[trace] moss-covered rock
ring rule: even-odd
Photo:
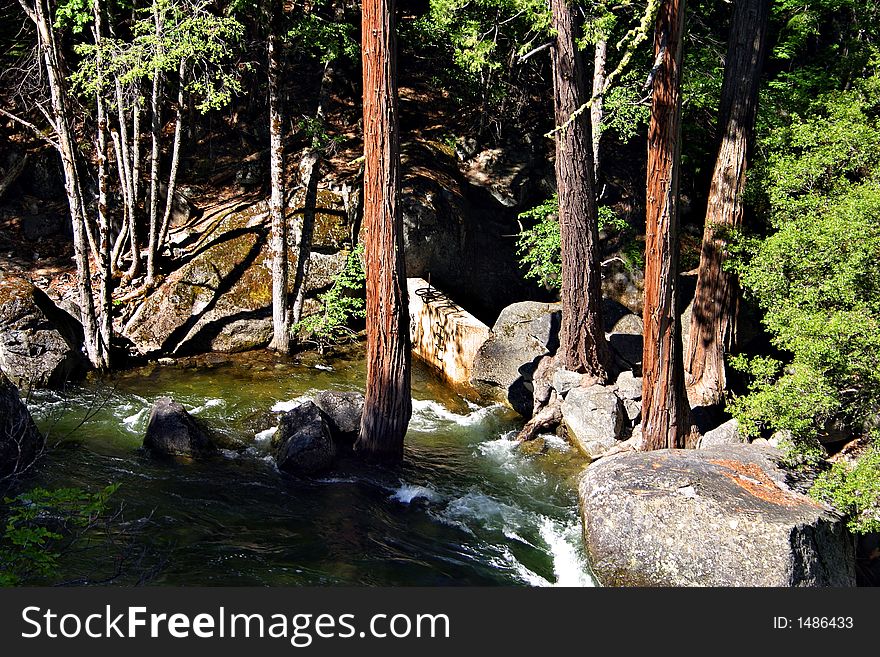
[[[235,352],[266,346],[272,335],[271,311],[272,297],[271,253],[269,245],[270,221],[266,202],[253,204],[228,203],[206,215],[185,235],[176,234],[177,259],[185,263],[180,268],[170,273],[159,287],[144,300],[121,330],[141,355],[173,353],[180,354],[207,351]],[[315,236],[306,291],[313,294],[329,286],[345,265],[345,247],[351,231],[341,197],[327,190],[319,192]],[[295,238],[292,230],[289,242],[289,280],[292,288],[296,264]],[[302,211],[295,196],[291,205],[291,219]]]

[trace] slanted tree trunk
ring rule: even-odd
[[[290,329],[291,325],[288,301],[288,231],[286,213],[283,131],[283,112],[279,81],[281,69],[280,44],[277,37],[279,26],[280,1],[273,1],[268,41],[269,128],[270,132],[270,177],[271,181],[270,204],[271,230],[272,274],[273,337],[269,347],[281,353],[289,353],[291,340]]]
[[[102,367],[98,345],[100,337],[98,330],[92,293],[88,238],[76,159],[76,152],[70,129],[70,119],[66,101],[67,92],[54,31],[53,20],[45,0],[20,0],[20,4],[34,24],[37,32],[39,51],[45,65],[50,94],[52,115],[52,126],[57,138],[56,146],[61,158],[65,190],[72,222],[77,288],[80,305],[85,347],[89,361],[94,367]]]
[[[723,402],[726,387],[724,355],[730,348],[735,335],[737,302],[739,295],[738,284],[733,274],[724,270],[727,245],[726,231],[742,225],[748,151],[756,117],[760,77],[763,62],[770,4],[769,0],[737,0],[731,25],[719,113],[721,141],[711,183],[688,344],[685,351],[685,377],[691,403],[704,407]]]
[[[655,61],[661,62],[654,80],[648,143],[647,194],[646,203],[646,262],[644,296],[644,325],[642,427],[644,449],[684,448],[691,433],[690,412],[684,390],[684,379],[679,320],[676,307],[678,266],[678,195],[679,187],[682,41],[684,24],[684,0],[662,0],[658,13],[655,34]]]
[[[157,246],[157,253],[161,252],[166,242],[173,209],[173,201],[176,191],[179,167],[182,133],[186,67],[185,62],[181,59],[178,69],[179,81],[177,101],[175,116],[175,127],[172,148],[172,157],[167,188],[166,201]]]
[[[566,369],[590,374],[600,381],[607,381],[611,361],[610,352],[604,333],[601,300],[601,275],[598,257],[598,216],[595,196],[590,113],[582,111],[573,117],[576,110],[589,100],[586,90],[582,59],[575,42],[577,14],[573,5],[566,0],[551,0],[552,23],[556,36],[553,52],[554,105],[556,126],[565,126],[556,133],[556,169],[562,253],[562,320],[559,351]]]
[[[321,143],[321,138],[316,133],[311,144],[305,151],[300,163],[300,174],[304,191],[303,209],[297,238],[297,262],[292,290],[293,300],[290,321],[294,326],[301,320],[305,299],[306,285],[309,275],[311,248],[313,240],[317,206],[317,194],[320,175],[321,152],[326,145]],[[314,122],[320,132],[325,122],[325,109],[328,102],[333,72],[331,63],[327,61],[322,77]]]
[[[107,169],[107,143],[106,139],[107,123],[103,94],[103,62],[101,52],[102,26],[99,0],[93,0],[94,23],[94,35],[97,51],[96,73],[98,78],[98,91],[96,95],[97,134],[96,145],[98,176],[98,202],[97,206],[99,247],[99,304],[100,308],[98,329],[100,338],[97,346],[98,366],[102,369],[110,369],[110,350],[112,326],[112,302],[113,280],[111,249],[112,244],[107,203],[108,174]]]
[[[393,22],[395,13],[395,0],[362,0],[363,121],[365,162],[364,185],[364,231],[365,235],[367,336],[365,405],[355,451],[396,460],[402,459],[404,438],[412,411],[410,376],[411,356],[407,291],[405,285],[402,217],[399,206],[399,133],[396,76],[396,52]]]
[[[151,155],[149,226],[147,260],[146,283],[149,287],[156,283],[156,261],[158,254],[159,222],[158,218],[159,198],[159,180],[161,125],[161,112],[160,99],[162,84],[162,73],[157,69],[153,75],[151,101],[151,137],[152,141]],[[153,3],[155,35],[157,42],[161,40],[162,32],[162,22],[157,2]]]
[[[602,130],[602,126],[604,119],[604,89],[606,82],[607,44],[606,39],[599,39],[595,45],[594,52],[594,61],[592,95],[593,101],[590,109],[591,115],[593,161],[594,169],[594,179],[598,184],[601,164],[600,149]]]

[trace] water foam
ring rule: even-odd
[[[412,399],[413,414],[409,424],[410,428],[419,431],[432,431],[438,429],[444,423],[452,423],[463,427],[472,426],[480,423],[501,405],[496,404],[484,407],[480,407],[469,403],[468,407],[472,409],[469,413],[463,415],[451,411],[440,403],[434,400],[424,400]]]
[[[416,499],[424,499],[430,502],[437,502],[441,497],[436,491],[430,488],[423,486],[407,484],[403,484],[390,495],[389,499],[398,501],[404,504],[409,504]]]

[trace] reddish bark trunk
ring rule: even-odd
[[[684,390],[684,377],[679,320],[676,308],[678,264],[678,189],[680,160],[681,70],[684,17],[684,0],[663,0],[658,13],[655,35],[655,60],[660,59],[660,66],[654,81],[651,118],[648,139],[648,165],[646,211],[646,269],[645,273],[642,426],[644,449],[684,448],[691,431],[690,412]]]
[[[573,116],[589,99],[585,85],[583,61],[575,43],[576,11],[566,0],[551,0],[552,25],[556,32],[553,56],[554,103],[556,126],[566,126],[556,133],[556,151],[555,164],[558,194],[562,255],[562,321],[560,341],[560,354],[567,369],[591,374],[601,381],[607,380],[610,361],[610,351],[604,335],[601,301],[601,274],[598,258],[598,216],[593,182],[594,177],[590,113],[585,111]]]
[[[735,333],[738,286],[735,276],[723,269],[727,250],[726,232],[742,224],[748,148],[755,122],[769,13],[769,0],[738,0],[733,15],[723,81],[720,114],[721,141],[711,183],[688,345],[685,351],[686,386],[693,405],[713,405],[723,401],[726,388],[724,353],[730,349]]]
[[[399,460],[403,453],[403,441],[411,414],[409,315],[403,255],[403,228],[399,205],[399,134],[397,100],[395,39],[393,25],[395,0],[364,0],[362,5],[363,121],[365,161],[364,186],[364,227],[367,282],[367,371],[365,408],[355,449],[363,453]]]

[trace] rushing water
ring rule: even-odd
[[[146,577],[150,583],[174,585],[592,585],[581,544],[573,478],[583,465],[563,441],[548,437],[541,454],[522,455],[508,438],[517,427],[515,415],[499,406],[479,407],[450,392],[416,362],[413,380],[414,409],[401,468],[388,469],[362,465],[350,459],[318,479],[301,479],[279,472],[267,451],[276,415],[304,395],[322,389],[355,390],[363,386],[363,361],[357,351],[324,360],[308,355],[296,361],[263,353],[227,359],[213,356],[169,366],[149,366],[61,393],[40,392],[29,403],[40,426],[62,442],[41,464],[37,483],[48,487],[79,486],[93,491],[114,482],[121,484],[112,501],[121,508],[108,535],[124,534],[118,545],[66,555],[66,576],[73,578],[87,572],[90,578],[112,577],[121,556],[124,567],[113,582],[132,583]],[[198,462],[158,462],[139,450],[152,401],[167,394],[231,442],[244,441],[246,450],[224,450],[221,456]]]

